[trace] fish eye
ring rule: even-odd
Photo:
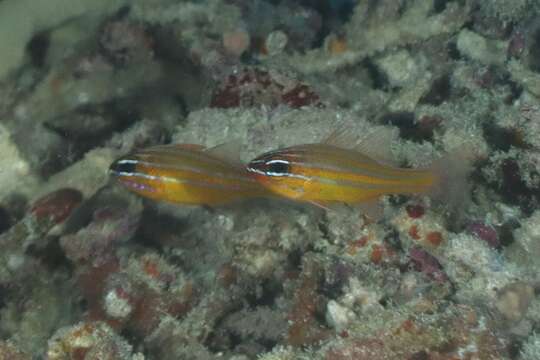
[[[134,173],[136,170],[136,166],[137,162],[136,160],[126,159],[121,159],[116,161],[112,164],[111,165],[109,169],[109,172],[114,175],[126,175]]]
[[[283,176],[288,174],[289,172],[289,162],[284,160],[271,160],[267,162],[266,163],[266,174],[272,176]]]

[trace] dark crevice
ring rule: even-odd
[[[441,129],[441,126],[444,120],[437,116],[428,116],[426,115],[417,120],[414,113],[410,112],[395,112],[391,113],[387,113],[380,118],[380,122],[385,125],[390,125],[398,127],[400,135],[403,139],[409,140],[420,143],[426,141],[433,141],[433,137],[435,132]]]
[[[433,5],[433,10],[434,14],[438,14],[442,12],[446,9],[447,3],[448,5],[449,0],[434,0]]]
[[[372,83],[372,87],[375,89],[384,90],[388,90],[390,87],[388,80],[385,74],[381,72],[373,62],[369,59],[365,59],[362,63],[362,66],[366,68],[368,72],[368,76]]]
[[[13,220],[11,214],[2,206],[0,206],[0,234],[4,232],[10,228],[13,224]]]
[[[455,41],[452,41],[447,44],[447,52],[450,59],[455,60],[461,60],[462,58],[461,54],[457,48],[457,45]]]
[[[403,247],[401,241],[399,233],[396,229],[391,229],[389,233],[384,237],[384,242],[389,245],[394,249],[398,251],[403,251]]]
[[[44,66],[46,57],[49,47],[50,43],[49,34],[48,32],[40,32],[32,37],[26,46],[26,50],[29,56],[31,63],[35,66],[40,68]]]
[[[321,279],[321,283],[319,287],[319,292],[326,297],[330,299],[335,299],[342,295],[344,286],[347,284],[351,276],[354,275],[354,268],[350,264],[339,258],[334,258],[325,273],[324,279]]]
[[[521,175],[521,170],[519,165],[514,159],[506,159],[501,163],[502,185],[499,191],[505,200],[508,203],[520,206],[521,210],[528,216],[540,206],[540,189],[529,189]]]
[[[530,55],[529,57],[530,61],[529,65],[532,71],[540,72],[540,28],[534,32],[534,33],[531,40],[531,44],[529,48]]]
[[[296,249],[288,254],[288,263],[291,269],[294,270],[301,271],[302,257],[304,253],[301,249]]]
[[[255,308],[261,306],[271,306],[275,304],[276,299],[283,291],[283,287],[281,283],[275,281],[269,280],[265,280],[259,287],[263,290],[259,293],[252,292],[246,295],[246,299],[248,303],[251,308]]]
[[[58,238],[54,239],[47,240],[47,246],[43,248],[38,248],[34,246],[30,246],[25,253],[30,256],[39,260],[41,264],[51,271],[54,271],[60,269],[70,269],[72,272],[73,265],[66,257],[64,251],[61,247],[59,243]]]
[[[489,145],[495,150],[499,150],[505,152],[509,150],[513,144],[512,138],[514,137],[512,130],[496,126],[488,121],[483,124],[483,135]]]
[[[520,226],[519,222],[516,220],[510,220],[497,227],[497,229],[500,245],[502,248],[507,247],[514,243],[515,239],[512,232]]]
[[[322,17],[322,25],[312,46],[315,47],[319,47],[323,45],[324,40],[329,34],[338,32],[346,22],[348,22],[353,12],[356,2],[352,0],[332,1],[308,0],[296,0],[300,6],[310,8],[316,11]]]
[[[450,76],[446,74],[434,80],[430,89],[419,101],[420,104],[427,104],[436,106],[441,104],[445,101],[449,99],[451,92]]]

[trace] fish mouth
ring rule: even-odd
[[[262,159],[256,159],[249,162],[246,167],[246,170],[250,173],[261,175],[266,175],[264,169],[266,161]]]

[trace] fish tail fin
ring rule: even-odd
[[[463,210],[467,208],[471,199],[471,186],[468,178],[472,168],[472,160],[464,153],[458,151],[444,156],[434,161],[431,168],[435,177],[435,181],[428,194],[430,198],[445,209],[446,215],[453,220],[454,223],[459,223],[463,214]]]

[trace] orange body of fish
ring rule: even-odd
[[[356,150],[343,148],[325,143],[294,146],[273,151],[264,154],[248,163],[247,169],[251,177],[273,192],[287,198],[302,201],[310,202],[324,207],[330,203],[337,202],[351,204],[375,200],[383,195],[392,194],[420,194],[430,192],[438,182],[438,174],[430,169],[404,169],[382,164]]]
[[[147,198],[181,204],[192,205],[217,205],[254,197],[267,196],[268,191],[248,175],[244,165],[221,156],[219,147],[207,149],[200,145],[188,144],[178,144],[151,147],[136,152],[116,160],[110,167],[110,173],[122,184],[132,191]]]

